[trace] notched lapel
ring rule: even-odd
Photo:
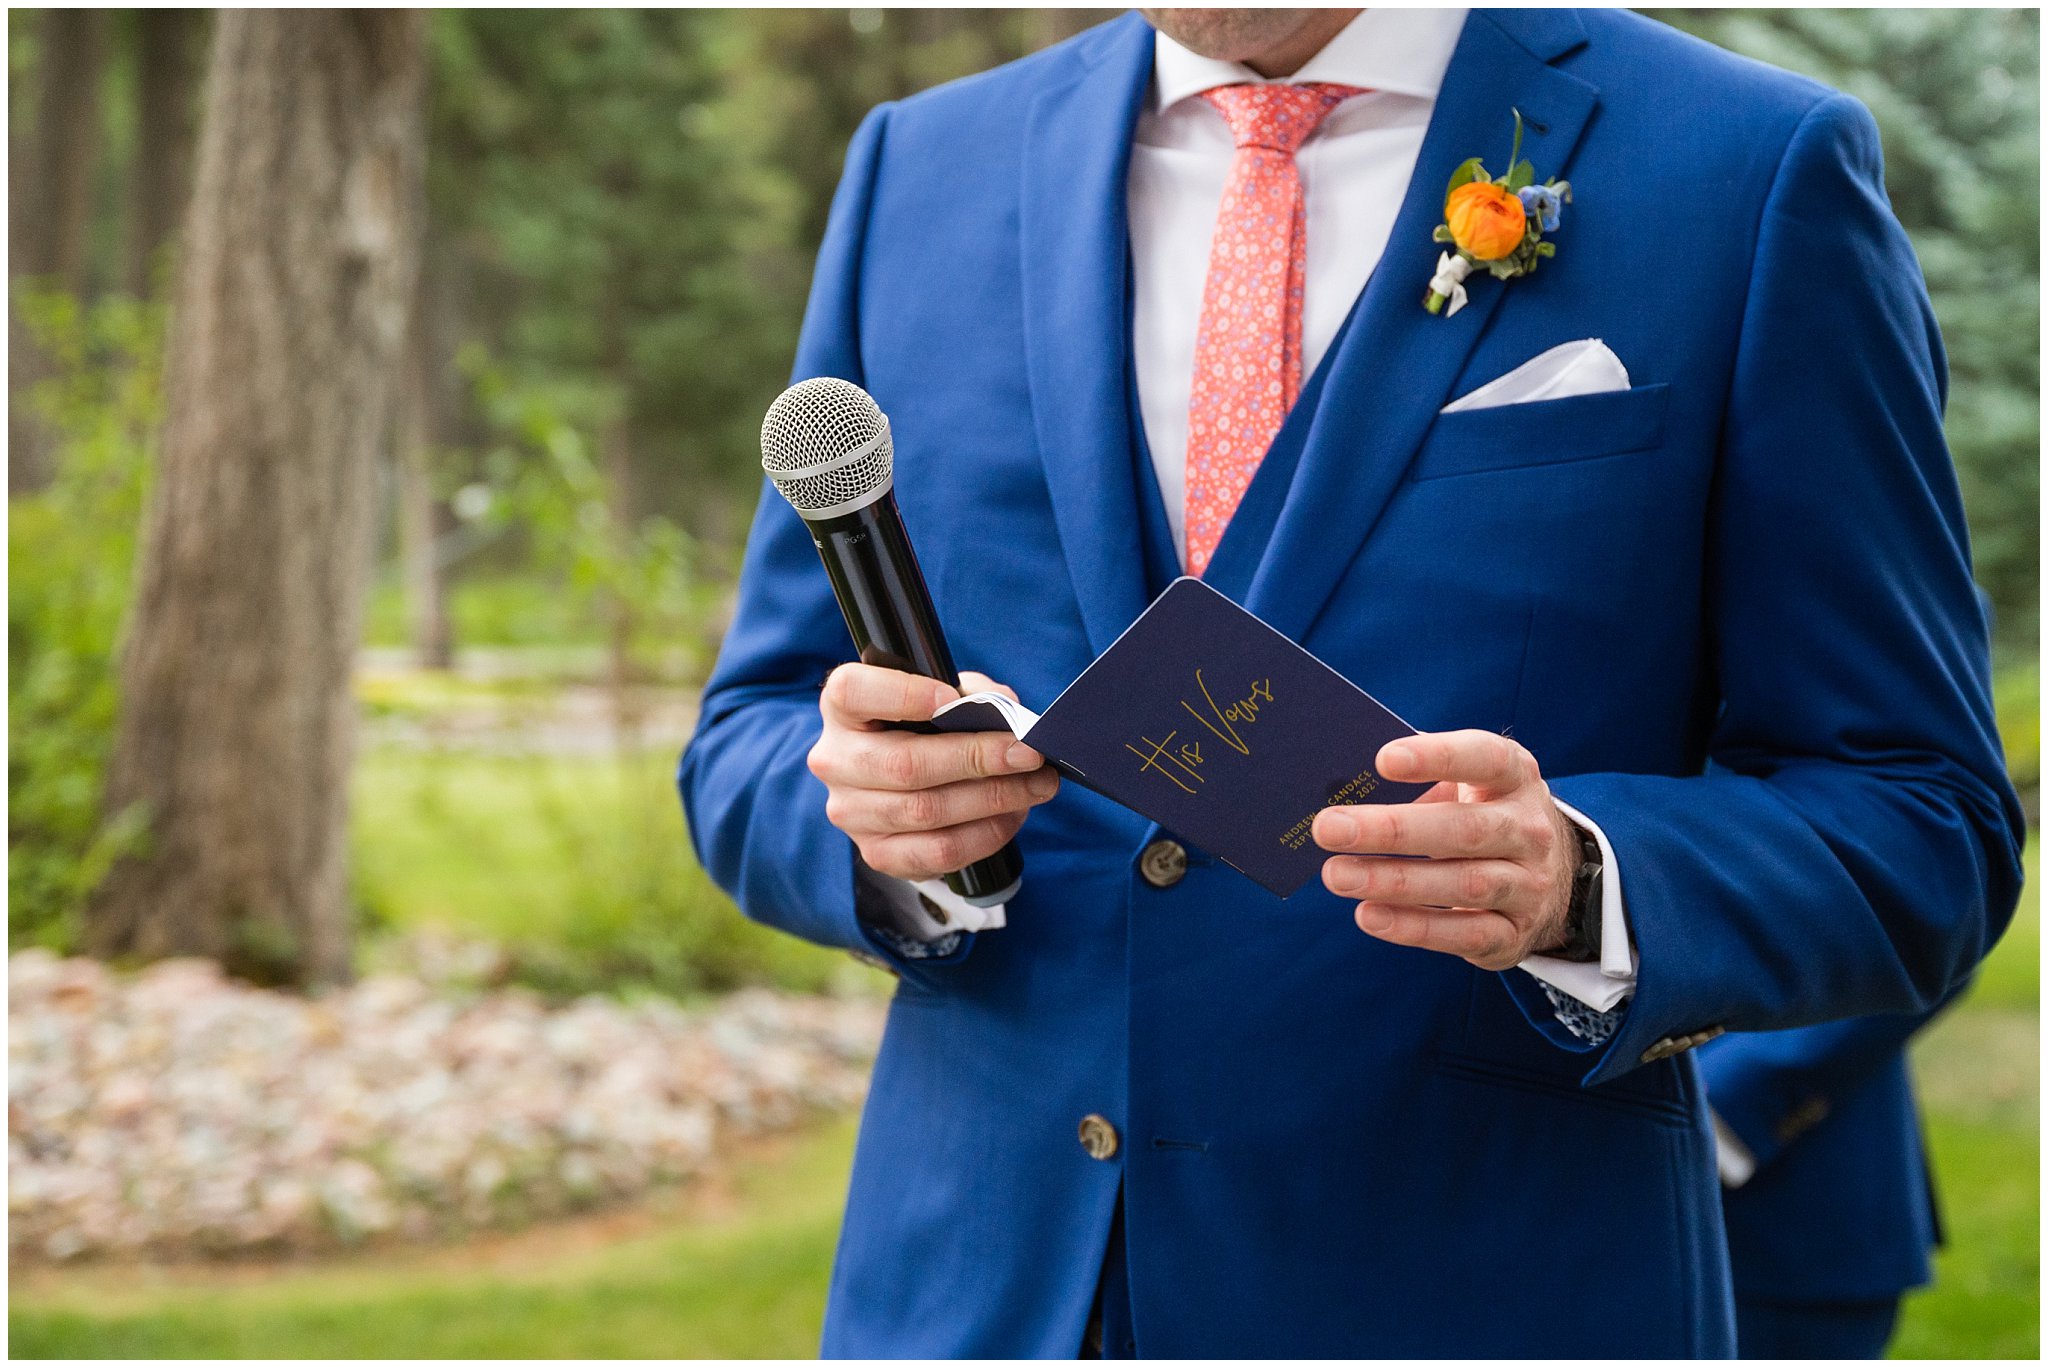
[[[1146,606],[1143,549],[1132,460],[1132,415],[1127,404],[1125,303],[1127,259],[1126,178],[1135,123],[1149,86],[1153,47],[1151,28],[1134,13],[1101,30],[1100,41],[1078,59],[1093,62],[1071,82],[1046,90],[1034,102],[1027,125],[1020,216],[1024,337],[1034,425],[1062,547],[1091,647],[1099,655]]]
[[[1432,241],[1448,176],[1460,161],[1479,154],[1496,170],[1507,152],[1516,108],[1529,124],[1522,151],[1544,177],[1566,175],[1571,153],[1598,101],[1595,87],[1548,64],[1547,59],[1577,44],[1555,26],[1529,32],[1514,16],[1474,11],[1460,38],[1385,252],[1369,280],[1330,372],[1298,469],[1250,588],[1247,606],[1289,637],[1304,638],[1396,491],[1472,350],[1514,284],[1473,276],[1468,306],[1452,318],[1429,315],[1421,303],[1441,248]]]

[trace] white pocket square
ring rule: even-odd
[[[1553,347],[1503,376],[1485,384],[1445,406],[1440,412],[1449,413],[1630,389],[1629,375],[1618,357],[1600,339],[1584,339]]]

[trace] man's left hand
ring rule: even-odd
[[[1384,780],[1435,785],[1410,805],[1331,806],[1317,816],[1311,832],[1319,847],[1338,853],[1324,864],[1323,883],[1339,896],[1359,898],[1355,919],[1363,931],[1388,942],[1455,954],[1484,969],[1501,970],[1563,945],[1579,848],[1569,823],[1554,802],[1530,751],[1496,733],[1470,730],[1412,736],[1386,744],[1375,765]]]

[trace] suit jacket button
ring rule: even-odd
[[[1715,1025],[1695,1032],[1662,1038],[1643,1051],[1638,1062],[1644,1064],[1653,1063],[1701,1045],[1725,1033],[1725,1026]]]
[[[1824,1096],[1812,1095],[1781,1119],[1775,1130],[1775,1135],[1780,1144],[1789,1144],[1826,1118],[1831,1110],[1828,1100]]]
[[[872,968],[881,970],[894,977],[901,978],[901,973],[897,968],[879,956],[860,949],[851,949],[847,952],[854,960]]]
[[[1159,840],[1148,845],[1141,854],[1139,862],[1140,873],[1147,883],[1156,888],[1168,888],[1180,882],[1187,870],[1187,852],[1180,843],[1170,840]]]
[[[1103,1116],[1091,1113],[1081,1119],[1078,1132],[1081,1145],[1092,1158],[1105,1161],[1114,1157],[1119,1148],[1119,1136],[1113,1125]]]

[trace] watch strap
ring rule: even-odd
[[[1579,843],[1578,864],[1575,871],[1566,923],[1564,944],[1550,953],[1553,957],[1572,962],[1589,963],[1599,960],[1601,945],[1601,922],[1604,909],[1603,886],[1604,864],[1598,842],[1591,833],[1567,819],[1567,825]]]

